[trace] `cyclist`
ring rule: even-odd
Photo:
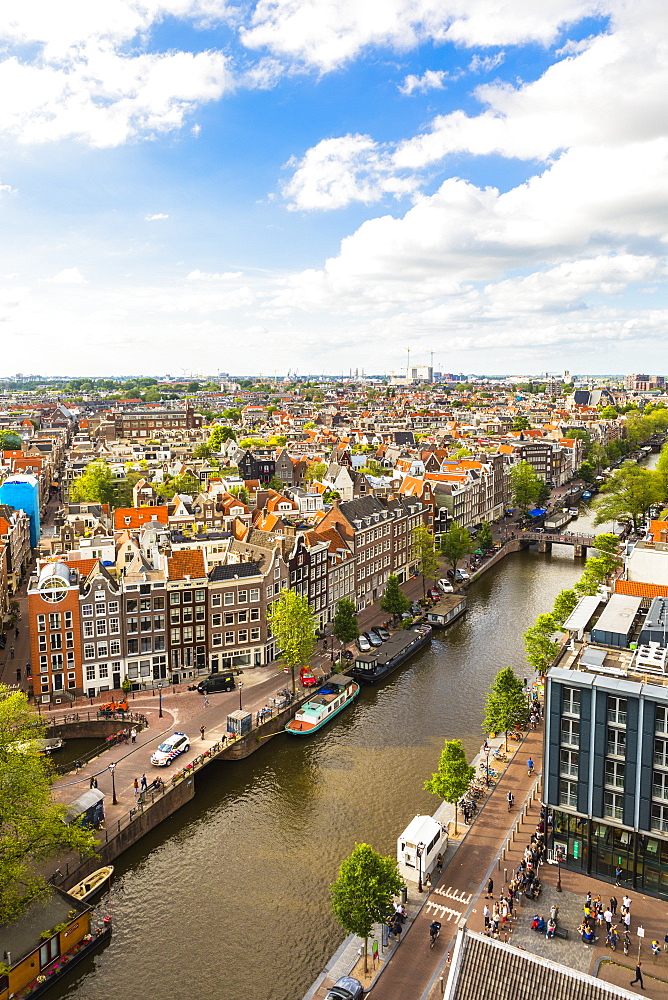
[[[435,920],[430,923],[429,927],[430,939],[430,947],[433,948],[435,941],[439,934],[441,926],[441,923]]]
[[[511,811],[514,804],[514,797],[513,792],[509,790],[507,794],[508,810],[509,811]]]
[[[534,767],[534,763],[532,759],[530,757],[527,762],[528,775],[531,776],[533,772]]]

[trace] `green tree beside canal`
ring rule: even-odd
[[[36,899],[49,891],[48,883],[36,870],[62,851],[71,850],[87,855],[94,852],[95,840],[92,832],[76,824],[67,825],[63,821],[65,807],[51,802],[51,768],[48,760],[36,754],[33,740],[44,738],[45,726],[30,708],[25,695],[20,692],[11,692],[4,686],[0,686],[0,925],[14,919]]]
[[[438,574],[439,566],[438,554],[436,550],[434,536],[425,525],[419,525],[412,531],[412,552],[413,558],[417,564],[418,571],[422,579],[423,599],[426,599],[426,582],[429,577],[434,581]]]
[[[82,474],[74,480],[68,490],[69,500],[73,502],[85,502],[104,503],[114,506],[116,499],[116,485],[112,471],[108,464],[101,460],[96,460],[87,464]]]
[[[396,575],[389,575],[385,591],[380,603],[381,609],[394,616],[398,617],[408,611],[410,604],[409,600],[401,590],[398,579]]]
[[[449,530],[441,534],[440,546],[442,554],[452,570],[453,577],[461,558],[473,551],[473,544],[470,534],[467,529],[459,525],[456,521],[452,521]]]
[[[354,641],[359,635],[359,628],[355,605],[353,601],[347,598],[343,598],[337,602],[337,606],[333,626],[333,631],[336,638],[343,644]]]
[[[334,914],[345,930],[364,939],[364,971],[368,973],[368,940],[376,923],[384,923],[393,911],[392,897],[400,893],[405,884],[398,871],[395,859],[379,854],[367,844],[356,844],[350,856],[341,863],[337,879],[329,886]]]
[[[604,485],[594,506],[595,512],[595,525],[610,521],[632,520],[634,531],[638,530],[640,523],[654,504],[660,503],[662,499],[661,480],[654,471],[642,468],[632,463],[625,463]]]
[[[525,515],[531,506],[537,502],[542,492],[543,481],[529,462],[521,461],[510,470],[512,504]]]
[[[553,638],[555,634],[559,629],[561,624],[553,614],[542,614],[537,617],[535,624],[523,633],[527,661],[534,669],[538,673],[542,675],[546,673],[560,649],[560,643]]]
[[[498,671],[486,697],[485,716],[482,726],[484,732],[488,734],[494,732],[505,732],[506,751],[508,731],[515,726],[524,722],[527,716],[527,706],[526,697],[522,683],[510,666]]]
[[[493,537],[491,525],[488,521],[483,521],[476,540],[479,548],[483,550],[490,549],[493,547]]]
[[[475,775],[475,768],[468,764],[463,746],[460,740],[445,741],[444,749],[441,753],[438,770],[424,784],[425,790],[437,795],[442,799],[450,804],[454,805],[455,835],[457,834],[457,804],[461,798],[467,791]]]
[[[284,590],[278,599],[269,608],[267,614],[272,633],[282,654],[282,658],[289,665],[291,672],[293,694],[296,690],[296,668],[302,668],[308,665],[315,649],[317,624],[306,597],[302,597],[291,590]]]

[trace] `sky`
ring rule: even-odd
[[[0,375],[240,374],[399,373],[409,360],[444,371],[495,374],[668,372],[666,245],[668,238],[668,4],[663,0],[244,0],[20,0],[0,11]]]

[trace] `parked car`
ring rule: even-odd
[[[360,1000],[364,995],[364,986],[356,979],[350,976],[346,976],[339,979],[329,991],[326,995],[325,1000]]]
[[[468,580],[470,577],[469,573],[464,569],[458,568],[456,572],[456,577],[460,580]]]
[[[198,692],[205,695],[219,691],[231,691],[235,689],[235,680],[233,672],[229,670],[226,670],[221,672],[212,674],[198,683],[197,688]]]
[[[363,633],[365,637],[371,645],[373,647],[378,647],[382,645],[382,640],[379,636],[375,634],[373,630],[366,631],[368,632]]]
[[[160,745],[151,757],[151,763],[156,766],[167,766],[180,754],[188,751],[190,746],[188,737],[183,733],[175,732]]]
[[[443,578],[438,580],[438,586],[444,594],[455,592],[453,586],[449,579]]]
[[[431,589],[428,591],[428,595],[431,600],[436,601],[440,600],[441,596],[442,596],[440,591],[435,589]]]
[[[423,614],[424,609],[422,607],[418,602],[411,602],[410,609],[411,613],[415,615],[419,615]]]
[[[388,630],[383,626],[376,626],[371,630],[380,637],[382,641],[386,641],[390,638],[390,634]]]
[[[369,653],[372,648],[371,644],[364,634],[361,634],[356,641],[358,648],[361,653]]]

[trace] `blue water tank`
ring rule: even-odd
[[[30,475],[14,475],[4,481],[0,487],[0,504],[5,504],[17,511],[22,510],[30,517],[30,540],[32,548],[37,548],[41,533],[40,516],[39,483],[37,477]]]

